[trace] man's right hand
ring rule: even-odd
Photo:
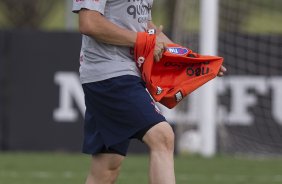
[[[162,35],[162,31],[163,27],[162,24],[160,27],[156,29],[156,41],[154,51],[154,60],[157,62],[161,60],[159,59],[161,59],[164,52],[166,48],[166,44],[165,43],[166,39],[165,38],[163,33]]]

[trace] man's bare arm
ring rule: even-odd
[[[162,32],[159,34],[159,36],[163,43],[164,41],[165,45],[168,44],[170,44],[174,42],[172,41]],[[149,21],[147,25],[148,29],[158,29],[156,25],[151,21]]]
[[[102,15],[99,12],[91,10],[83,9],[79,11],[79,29],[82,34],[92,37],[97,40],[104,43],[122,46],[125,46],[134,47],[137,35],[137,33],[120,27],[114,24],[108,20]]]

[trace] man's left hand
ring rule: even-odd
[[[222,64],[220,68],[220,69],[217,75],[219,77],[225,76],[224,75],[224,74],[227,70]]]

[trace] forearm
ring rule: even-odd
[[[122,28],[114,24],[108,20],[102,15],[99,12],[86,10],[81,10],[79,13],[79,28],[81,33],[86,35],[92,37],[97,40],[104,43],[116,45],[134,47],[137,35],[137,33],[136,32],[125,29]]]

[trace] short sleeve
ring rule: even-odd
[[[72,10],[74,13],[78,13],[81,9],[86,8],[84,9],[94,10],[100,12],[102,14],[104,14],[105,6],[107,0],[73,0],[73,6]]]

